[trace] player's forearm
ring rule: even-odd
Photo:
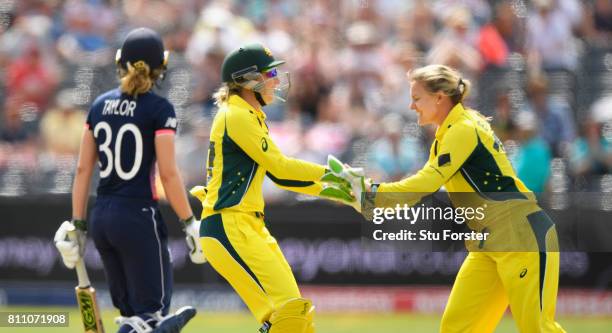
[[[459,123],[448,130],[439,145],[434,142],[434,151],[438,150],[437,155],[429,160],[417,174],[397,182],[381,184],[378,188],[378,192],[411,193],[423,193],[423,196],[436,191],[441,187],[454,175],[473,152],[478,143],[478,139],[474,127],[465,124]]]
[[[291,158],[282,155],[272,160],[272,159],[263,167],[276,177],[284,179],[288,179],[300,181],[317,181],[325,174],[325,167],[317,164],[297,159]]]
[[[310,195],[313,196],[319,196],[322,190],[323,190],[323,186],[319,183],[314,183],[313,185],[306,187],[290,187],[280,186],[279,184],[279,187],[293,192]]]
[[[87,213],[87,207],[89,195],[90,182],[93,171],[93,169],[89,169],[78,167],[76,173],[72,191],[72,218],[74,219],[85,220]]]
[[[385,183],[381,183],[378,188],[377,192],[398,193],[412,193],[425,195],[436,191],[443,185],[444,179],[442,175],[438,173],[435,168],[430,165],[427,165],[416,174],[412,176],[396,182]]]
[[[186,193],[183,183],[182,179],[178,171],[176,171],[165,175],[161,175],[161,181],[165,191],[168,200],[171,206],[179,218],[183,220],[193,216],[193,213],[189,204]]]
[[[294,192],[299,193],[315,196],[319,196],[323,188],[322,184],[318,182],[303,182],[299,181],[278,179],[271,176],[271,178],[275,185],[282,189]]]
[[[80,148],[72,194],[72,218],[83,220],[87,217],[87,207],[91,177],[94,171],[97,159],[97,150],[94,137],[92,131],[88,130],[84,130],[82,136]]]
[[[376,194],[374,198],[374,205],[377,207],[393,207],[397,204],[407,204],[410,206],[417,204],[424,197],[429,194],[434,192],[433,187],[427,186],[419,186],[413,176],[400,181],[391,183],[382,183],[377,187]]]
[[[235,143],[252,159],[262,168],[270,172],[279,178],[303,181],[316,181],[320,179],[325,172],[325,168],[320,165],[301,160],[288,157],[283,154],[278,147],[258,123],[253,121],[250,116],[245,117],[237,112],[233,112],[227,115],[226,126],[229,137]]]

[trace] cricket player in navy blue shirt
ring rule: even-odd
[[[67,267],[72,268],[84,250],[85,230],[88,229],[103,262],[113,303],[122,316],[118,321],[120,333],[139,332],[178,332],[195,313],[194,308],[186,307],[168,316],[173,281],[170,255],[167,244],[167,229],[158,209],[155,183],[156,163],[170,205],[184,224],[192,262],[201,263],[205,260],[198,241],[199,221],[194,219],[175,160],[174,137],[177,127],[177,119],[172,104],[151,90],[166,69],[168,54],[159,35],[150,29],[138,28],[129,33],[116,57],[121,82],[120,87],[100,95],[91,105],[82,139],[72,196],[72,220],[64,222],[56,234],[55,242]],[[101,178],[97,190],[97,198],[88,222],[85,221],[90,181],[97,161]],[[78,233],[77,241],[73,242],[65,236],[74,228]]]

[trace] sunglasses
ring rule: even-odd
[[[270,69],[270,70],[263,73],[266,78],[273,78],[277,77],[278,73],[276,68],[272,68],[274,69]]]

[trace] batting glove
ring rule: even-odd
[[[66,267],[70,269],[74,268],[78,260],[83,257],[85,249],[86,234],[85,227],[85,221],[79,220],[74,220],[72,221],[64,221],[57,230],[54,237],[54,243],[60,254],[63,262]]]
[[[186,234],[186,242],[189,249],[189,255],[192,262],[196,264],[201,264],[207,262],[206,258],[202,249],[201,243],[199,241],[200,236],[199,236],[201,221],[196,220],[193,216],[185,220],[181,220],[183,227],[183,229]]]

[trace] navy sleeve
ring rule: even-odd
[[[104,103],[105,97],[108,94],[103,94],[99,96],[92,102],[92,103],[88,111],[88,112],[86,120],[86,126],[88,129],[93,131],[96,124],[96,119],[94,119],[96,114],[96,110],[99,110]]]
[[[86,120],[86,124],[85,125],[88,129],[93,131],[95,125],[93,122],[93,113],[96,103],[93,103],[89,109]]]
[[[169,130],[176,131],[178,123],[173,105],[169,101],[164,100],[160,105],[160,107],[154,118],[154,129],[156,132],[162,130]]]

